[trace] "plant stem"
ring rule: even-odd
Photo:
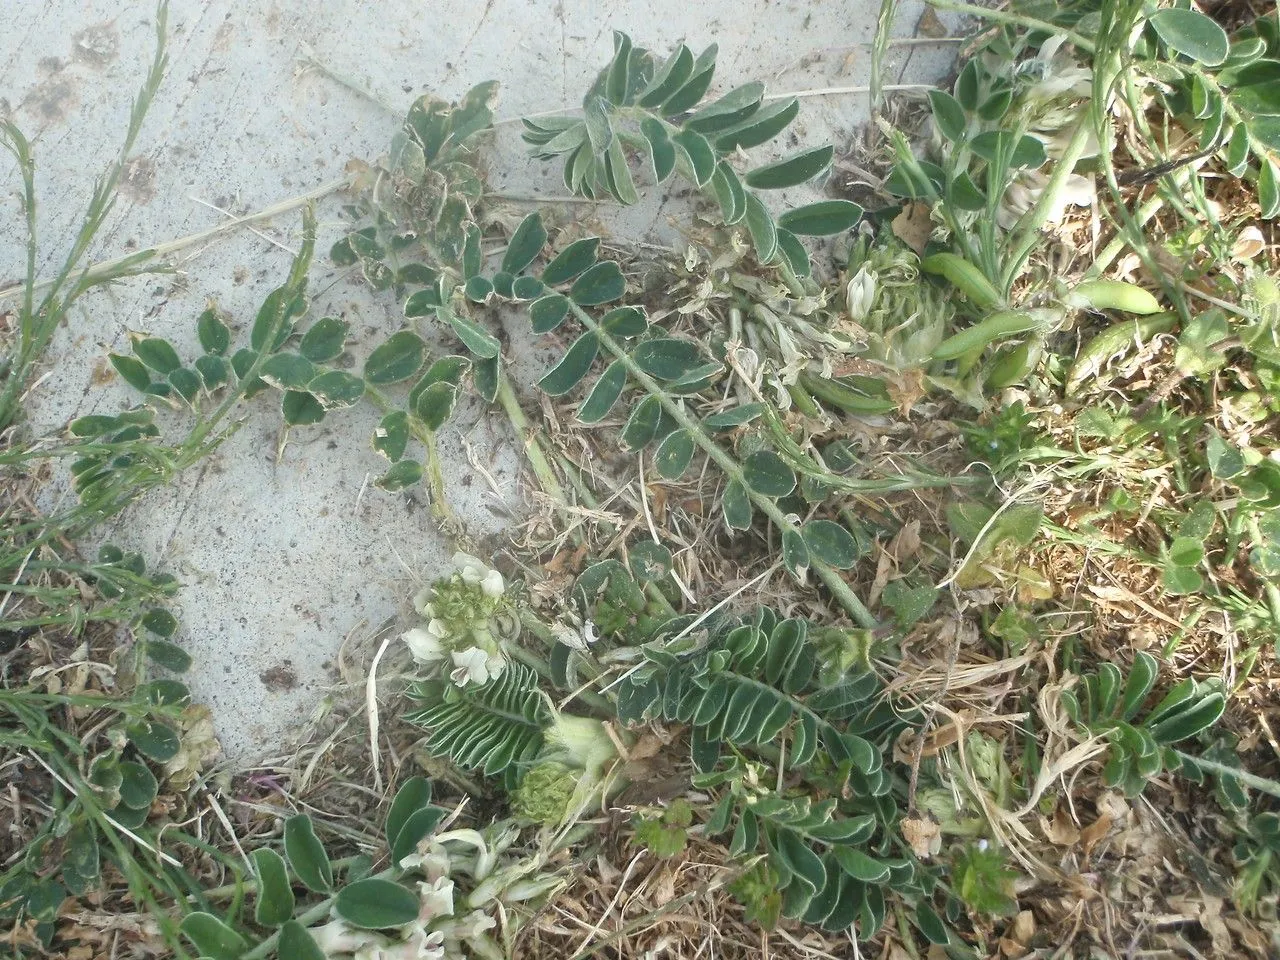
[[[585,328],[595,333],[603,347],[625,366],[629,375],[644,387],[663,407],[717,465],[731,482],[739,482],[754,503],[780,531],[800,533],[773,500],[755,492],[746,483],[741,466],[707,435],[700,424],[664,391],[661,386],[639,367],[627,352],[579,306],[571,301],[570,308]],[[875,628],[879,624],[837,571],[817,561],[813,568],[851,618],[862,627]]]
[[[1123,231],[1118,231],[1098,255],[1085,273],[1084,279],[1089,280],[1100,278],[1128,244]],[[1164,198],[1158,194],[1153,196],[1138,208],[1135,219],[1139,225],[1144,225],[1161,210],[1164,204]]]
[[[1191,755],[1179,750],[1178,756],[1188,762],[1220,777],[1224,776],[1233,777],[1244,785],[1275,797],[1280,797],[1280,783],[1253,774],[1246,771],[1211,760]]]
[[[204,896],[209,899],[221,899],[235,895],[237,892],[254,893],[258,890],[258,880],[248,878],[237,884],[227,884],[204,891]],[[362,857],[352,856],[331,861],[331,867],[337,872],[350,866]],[[195,898],[188,895],[187,900],[191,901]]]
[[[568,504],[564,489],[539,445],[537,434],[530,424],[513,391],[509,379],[504,371],[500,373],[497,399],[518,435],[524,451],[525,456],[544,491],[551,495],[562,504]]]
[[[1036,203],[1014,226],[1013,255],[1009,259],[1001,277],[1003,292],[1006,296],[1031,253],[1040,241],[1040,231],[1051,209],[1056,206],[1070,176],[1088,146],[1090,127],[1087,119],[1079,122],[1068,144]]]
[[[1023,27],[1032,30],[1064,35],[1083,52],[1093,53],[1095,48],[1094,42],[1076,32],[1041,19],[951,0],[926,0],[930,5],[938,9],[961,13],[983,20]]]
[[[425,474],[427,481],[432,512],[439,521],[450,522],[454,520],[454,515],[446,500],[443,474],[435,441],[435,432],[431,430],[416,417],[409,417],[408,422],[410,430],[424,447]],[[385,414],[398,408],[386,395],[373,386],[366,383],[366,392],[378,409]]]
[[[122,268],[135,269],[145,263],[166,257],[201,242],[215,238],[239,228],[301,208],[314,201],[349,187],[353,181],[349,176],[323,184],[307,193],[292,197],[250,214],[230,219],[208,229],[156,245],[126,256],[99,262],[88,267],[80,277],[90,285],[115,275]],[[26,283],[0,289],[0,301],[25,291]],[[34,290],[41,290],[53,285],[55,279],[34,284]]]

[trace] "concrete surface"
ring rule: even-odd
[[[866,84],[878,0],[705,0],[694,5],[661,0],[523,0],[263,2],[259,0],[174,0],[170,12],[169,68],[94,259],[103,259],[201,230],[223,219],[210,205],[235,214],[259,210],[341,176],[347,160],[382,154],[404,108],[424,90],[453,99],[481,79],[501,80],[500,119],[578,104],[590,80],[611,55],[611,28],[629,31],[636,43],[664,53],[682,39],[696,50],[715,40],[721,48],[715,93],[757,77],[779,92]],[[409,573],[431,579],[446,568],[450,549],[434,530],[420,495],[388,494],[366,485],[384,466],[367,444],[376,415],[360,407],[295,433],[278,463],[279,416],[271,403],[260,403],[219,454],[115,523],[106,538],[134,548],[183,579],[181,639],[196,660],[190,685],[212,707],[227,754],[239,763],[281,753],[289,731],[315,707],[332,679],[332,661],[344,637],[398,615],[412,589]],[[152,51],[154,5],[148,0],[0,0],[0,107],[35,143],[45,273],[70,243],[95,176],[114,151]],[[114,410],[136,398],[100,373],[107,350],[125,350],[128,330],[155,331],[180,344],[194,345],[194,319],[210,296],[247,325],[263,296],[285,276],[300,218],[290,215],[196,251],[178,274],[134,282],[89,297],[52,346],[48,375],[30,397],[29,410],[38,427],[55,431],[71,417]],[[503,419],[472,407],[441,434],[450,500],[474,538],[500,531],[520,509],[519,469]],[[315,315],[343,314],[361,340],[383,336],[401,323],[396,301],[369,293],[321,259],[312,274]],[[864,95],[807,96],[796,131],[804,144],[847,144],[867,115]],[[515,123],[501,125],[489,167],[497,189],[563,194],[558,170],[526,160]],[[0,288],[19,278],[23,253],[13,165],[6,154],[0,162]],[[888,81],[933,82],[949,71],[954,45],[895,47]],[[322,203],[320,250],[327,250],[340,228],[338,197]],[[302,62],[309,52],[330,71],[364,86],[394,114]],[[922,6],[903,2],[893,35],[915,37]],[[466,459],[464,439],[502,488],[493,492]]]

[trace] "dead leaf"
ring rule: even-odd
[[[931,731],[924,739],[923,747],[920,745],[918,731],[911,729],[904,730],[895,741],[893,752],[895,762],[912,764],[918,750],[922,759],[936,756],[945,748],[959,741],[964,734],[966,722],[972,717],[972,710],[964,710],[957,720],[951,720]]]
[[[900,822],[902,836],[919,859],[926,860],[940,852],[942,843],[940,824],[932,814],[928,814],[924,817],[917,816],[905,818]]]
[[[1093,848],[1109,833],[1114,821],[1109,814],[1103,813],[1091,824],[1080,831],[1080,840],[1084,856],[1088,859]]]
[[[923,255],[933,228],[929,205],[919,201],[914,201],[905,205],[901,211],[891,224],[892,232],[918,255]]]
[[[1019,912],[1013,924],[1009,935],[1022,944],[1029,944],[1036,931],[1036,925],[1034,915],[1031,911],[1025,910]]]
[[[911,558],[920,549],[921,543],[920,533],[921,522],[917,519],[910,521],[902,527],[890,542],[887,549],[896,561],[900,564]]]
[[[627,755],[629,760],[644,760],[657,755],[664,747],[663,741],[652,732],[645,732],[633,747],[628,750]]]
[[[1071,818],[1065,807],[1059,806],[1055,811],[1052,823],[1042,816],[1041,823],[1046,837],[1057,846],[1072,847],[1081,840],[1081,832]]]
[[[656,877],[650,901],[656,906],[661,906],[671,901],[675,897],[676,873],[670,866],[663,864]]]
[[[1036,924],[1034,916],[1031,911],[1025,910],[1019,912],[1013,921],[1009,924],[999,942],[999,948],[1001,955],[1012,960],[1035,955],[1030,951],[1030,943],[1036,931]]]
[[[1223,898],[1204,894],[1200,906],[1199,923],[1209,933],[1214,949],[1213,954],[1224,957],[1232,954],[1233,939],[1222,915],[1224,903]]]
[[[867,606],[871,608],[875,607],[883,590],[887,585],[896,567],[888,548],[881,548],[877,562],[877,569],[868,592]]]
[[[1095,808],[1099,815],[1108,814],[1115,822],[1128,820],[1131,810],[1129,805],[1121,795],[1113,791],[1104,791],[1095,802]]]
[[[890,399],[894,401],[903,417],[909,417],[914,405],[928,393],[924,370],[917,367],[882,377]]]
[[[949,32],[932,7],[926,7],[917,24],[916,32],[919,36],[934,39],[941,39],[949,36]]]
[[[1258,226],[1251,225],[1244,228],[1238,236],[1233,246],[1231,255],[1233,260],[1242,261],[1253,260],[1266,249],[1266,241]]]

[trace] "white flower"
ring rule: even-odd
[[[846,298],[848,315],[856,323],[860,324],[864,321],[875,301],[876,289],[876,273],[868,271],[865,263],[849,281],[846,287]]]
[[[401,635],[401,639],[405,642],[416,660],[423,663],[429,663],[442,659],[446,653],[443,646],[441,632],[433,629],[440,622],[433,620],[425,627],[414,628]]]
[[[479,585],[486,595],[494,598],[502,596],[505,591],[505,583],[500,573],[489,567],[477,558],[460,551],[453,556],[453,562],[458,568],[464,582],[471,584]]]
[[[370,931],[356,930],[340,920],[336,920],[322,926],[308,929],[311,937],[326,957],[332,957],[337,954],[350,954],[381,943],[381,939],[377,934]]]
[[[420,960],[444,960],[445,955],[444,936],[443,932],[433,932],[422,936],[419,955]]]
[[[449,932],[454,936],[460,939],[468,940],[477,937],[487,931],[496,927],[496,921],[486,912],[479,910],[475,910],[454,924]]]
[[[1049,180],[1049,176],[1039,171],[1023,171],[1007,190],[997,211],[997,221],[1004,230],[1012,229],[1022,215],[1034,206],[1040,199]],[[1095,201],[1094,180],[1077,174],[1069,174],[1054,204],[1046,212],[1044,227],[1054,226],[1063,220],[1069,206],[1088,207]]]
[[[500,653],[490,653],[479,647],[474,646],[462,651],[454,651],[450,655],[455,666],[449,677],[457,686],[464,686],[468,683],[484,684],[490,679],[499,675],[506,665],[506,658]]]
[[[402,870],[416,869],[429,880],[433,884],[441,878],[449,875],[451,866],[448,851],[429,837],[419,842],[416,852],[403,858],[399,865]]]
[[[419,890],[422,898],[419,919],[425,924],[441,916],[452,916],[454,909],[454,882],[447,876],[440,876],[432,883],[419,883]]]

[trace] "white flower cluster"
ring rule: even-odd
[[[450,681],[461,687],[469,683],[484,684],[501,673],[507,662],[495,624],[507,611],[506,586],[501,574],[469,554],[459,552],[454,555],[455,574],[425,587],[414,599],[415,610],[426,619],[426,624],[405,632],[402,637],[418,662],[432,665],[448,661]]]
[[[454,830],[423,841],[417,852],[401,860],[400,867],[424,877],[417,885],[421,905],[418,918],[392,934],[358,929],[338,918],[308,931],[328,960],[462,960],[467,957],[500,960],[506,955],[490,933],[498,925],[492,913],[499,911],[511,918],[503,906],[542,897],[563,883],[558,876],[541,873],[538,860],[511,860],[503,855],[519,832],[500,823],[482,832],[469,829]],[[458,889],[454,877],[468,879],[469,894]]]
[[[1021,88],[1014,110],[1027,126],[1030,134],[1041,141],[1051,163],[1038,170],[1022,170],[1008,188],[997,209],[997,220],[1002,229],[1011,230],[1021,217],[1040,201],[1051,175],[1053,164],[1060,160],[1080,121],[1084,103],[1091,96],[1092,74],[1091,68],[1079,65],[1065,46],[1065,35],[1048,38],[1035,57],[1018,65],[1019,79],[1031,82]],[[1095,200],[1096,193],[1093,178],[1070,173],[1047,213],[1044,226],[1056,225],[1066,218],[1068,207],[1089,207]],[[1099,147],[1091,136],[1083,157],[1095,156]]]

